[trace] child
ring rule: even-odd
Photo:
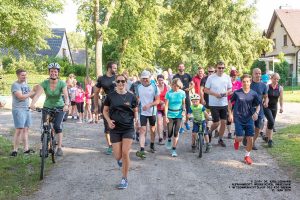
[[[73,120],[76,117],[77,120],[78,116],[76,105],[75,98],[76,98],[76,94],[77,86],[76,88],[77,81],[75,80],[77,79],[73,80],[71,88],[69,90],[71,105],[71,115]]]
[[[192,94],[191,97],[192,104],[190,107],[189,115],[190,114],[192,113],[194,118],[193,119],[192,139],[192,149],[193,153],[195,152],[196,148],[195,139],[196,141],[196,134],[198,134],[200,126],[201,126],[201,131],[205,132],[204,133],[204,139],[206,144],[206,148],[205,153],[206,153],[210,152],[212,145],[209,143],[209,139],[208,134],[205,127],[206,125],[205,117],[206,118],[208,117],[208,113],[206,111],[205,107],[200,104],[200,96],[197,94]]]
[[[79,82],[76,83],[77,87],[75,99],[76,104],[78,113],[79,115],[79,119],[77,123],[82,123],[83,117],[83,113],[84,99],[84,95],[85,93],[83,89],[82,88],[82,84]]]

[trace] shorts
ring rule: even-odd
[[[71,101],[71,106],[75,106],[76,104],[76,102],[75,101]]]
[[[28,108],[20,108],[16,109],[13,109],[12,112],[14,123],[15,128],[29,128],[31,125],[32,124],[31,113]]]
[[[124,138],[129,139],[133,139],[134,134],[134,130],[127,130],[123,131],[114,131],[110,133],[110,139],[111,143],[116,143],[121,142]]]
[[[83,113],[84,111],[84,102],[78,102],[80,103],[76,103],[78,113]]]
[[[247,136],[249,137],[253,137],[254,135],[254,125],[253,127],[254,123],[252,119],[247,122],[248,123],[243,123],[237,120],[234,121],[235,127],[236,136],[239,137]]]
[[[160,115],[164,117],[165,115],[165,114],[164,110],[158,110],[157,113],[157,115]]]
[[[140,122],[141,126],[147,126],[147,121],[149,120],[150,127],[151,126],[155,126],[156,122],[156,116],[148,116],[140,115]]]
[[[227,106],[210,106],[211,113],[213,122],[219,122],[221,118],[221,120],[226,120],[227,118]]]
[[[254,124],[255,128],[262,129],[263,129],[264,125],[264,118],[262,116],[258,116],[258,118],[255,122],[254,120]]]
[[[206,126],[206,121],[204,120],[201,122],[193,122],[193,127],[192,132],[194,133],[198,133],[199,131],[200,125],[201,123],[201,132],[204,132],[206,129],[205,130]]]

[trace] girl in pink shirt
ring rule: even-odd
[[[79,121],[76,123],[82,123],[83,115],[84,98],[85,93],[83,89],[82,88],[82,84],[79,82],[77,82],[77,89],[75,95],[75,100],[77,108],[77,109],[79,116]]]

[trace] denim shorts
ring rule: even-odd
[[[251,118],[251,120],[247,121],[249,122],[243,123],[237,120],[234,121],[235,127],[236,136],[238,137],[247,136],[253,137],[254,135],[254,122]]]
[[[32,124],[31,113],[28,108],[16,108],[18,109],[13,109],[12,112],[14,123],[15,128],[24,128],[28,127],[28,129],[31,125]]]
[[[199,123],[195,122],[193,122],[193,127],[192,132],[194,133],[198,133],[199,131],[200,125],[201,123],[201,128],[201,132],[205,132],[206,128],[206,122],[204,119],[202,122],[201,121],[199,125]]]

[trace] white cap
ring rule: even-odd
[[[141,73],[141,78],[150,78],[151,77],[151,73],[149,71],[145,70]]]

